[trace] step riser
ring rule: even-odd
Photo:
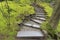
[[[32,18],[34,19],[42,21],[47,21],[44,19],[36,18]]]
[[[37,16],[35,17],[46,18],[45,16],[44,16]]]
[[[36,27],[31,26],[28,26],[36,29],[41,29]],[[23,26],[27,26],[29,25],[24,25],[23,23]]]
[[[47,17],[44,15],[34,15],[36,16],[43,17]]]
[[[30,20],[38,24],[42,24],[40,23],[39,23],[33,20]]]
[[[40,20],[36,19],[32,18],[34,19],[30,19],[34,22],[40,24],[44,22],[44,20],[38,19]]]
[[[43,13],[42,13],[38,13],[35,15],[47,15]]]
[[[44,40],[44,38],[18,38],[18,40]]]

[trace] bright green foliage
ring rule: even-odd
[[[29,4],[31,4],[32,1],[30,0],[14,0],[14,2],[24,5]]]
[[[49,18],[50,17],[51,17],[53,10],[53,9],[49,4],[44,2],[40,2],[40,5],[45,8],[44,9],[47,13]],[[57,31],[60,32],[60,21],[57,27]],[[45,25],[46,27],[46,22],[42,24],[44,26],[42,28],[46,30],[46,29]],[[47,21],[48,21],[48,20],[47,19]]]
[[[57,27],[57,29],[52,28],[51,25],[48,23],[48,21],[44,22],[44,23],[42,23],[41,28],[42,29],[48,32],[47,33],[50,33],[50,35],[48,35],[47,40],[52,40],[52,37],[54,37],[54,34],[55,34],[59,36],[58,33],[60,33],[60,21]],[[57,40],[60,40],[58,36],[58,39]],[[50,35],[52,35],[50,36]]]
[[[53,11],[53,9],[48,3],[44,2],[40,2],[39,5],[42,6],[47,13],[49,17],[50,17]]]
[[[32,2],[29,0],[20,0],[20,3],[25,4],[30,4]]]
[[[60,34],[60,21],[57,27],[57,29],[52,28],[50,24],[49,25],[48,20],[45,21],[47,22],[42,23],[41,28],[46,31],[52,35],[53,38],[55,33],[57,35],[59,32]],[[53,10],[53,8],[47,3],[43,2],[41,3],[40,1],[40,4],[44,9],[47,13],[48,15],[48,17],[51,17]],[[47,40],[52,40],[51,36],[49,34]],[[60,39],[59,38],[59,40],[60,40]],[[48,18],[48,19],[49,19],[49,18]]]
[[[41,0],[41,1],[49,3],[55,0]]]
[[[4,1],[3,2],[0,2],[0,35],[5,35],[5,36],[9,36],[9,38],[6,38],[4,40],[8,40],[9,39],[9,40],[13,40],[12,38],[13,38],[13,36],[15,36],[17,32],[17,30],[19,30],[19,27],[18,24],[20,24],[23,20],[25,18],[25,16],[31,15],[31,14],[34,14],[34,8],[31,6],[30,5],[26,4],[27,5],[21,6],[21,4],[19,4],[13,1],[8,1],[8,6],[9,6],[9,13],[8,13],[8,8],[7,8],[7,5],[6,5],[7,3]],[[23,3],[23,2],[22,2]],[[12,37],[12,38],[11,38]],[[10,39],[11,38],[11,39]]]
[[[48,22],[44,22],[44,24],[43,22],[41,26],[43,26],[41,28],[47,31],[52,34],[53,32],[54,34],[56,30],[53,29],[55,28],[52,28],[50,24]]]
[[[54,37],[55,34],[57,34],[57,30],[55,30],[54,28],[51,27],[51,25],[48,23],[48,21],[45,22],[44,23],[42,23],[41,28],[42,29],[44,30],[47,31],[48,34],[50,34],[50,35],[48,35],[48,37],[47,40],[51,40],[52,39],[52,37]],[[51,37],[51,36],[53,36]]]
[[[57,31],[60,32],[60,20],[57,28]]]

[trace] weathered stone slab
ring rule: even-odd
[[[40,28],[40,24],[38,24],[32,21],[29,21],[25,23],[22,23],[27,26],[31,26],[36,28]]]
[[[37,23],[41,24],[43,21],[36,19],[30,19],[33,21]]]
[[[40,29],[36,28],[34,28],[27,26],[23,26],[20,31],[40,31]]]
[[[45,15],[45,13],[36,13],[36,15]]]
[[[42,32],[40,31],[19,31],[17,35],[17,37],[43,37],[44,36]]]
[[[43,17],[34,17],[33,19],[43,20],[43,21],[47,19]]]
[[[37,16],[44,16],[45,18],[45,15],[34,15]]]

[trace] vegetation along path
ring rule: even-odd
[[[41,23],[45,21],[46,21],[46,16],[47,16],[43,9],[40,7],[36,5],[33,5],[33,6],[35,9],[35,14],[33,15],[28,16],[25,18],[29,19],[25,21],[24,19],[23,23],[20,24],[21,28],[22,29],[18,32],[17,37],[18,38],[20,38],[17,40],[21,39],[19,40],[42,40],[44,36],[43,32],[40,30]]]

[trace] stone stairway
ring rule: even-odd
[[[46,19],[46,15],[43,9],[34,5],[36,13],[30,17],[30,16],[26,18],[29,19],[29,20],[23,22],[21,25],[22,26],[20,31],[18,32],[17,37],[18,38],[20,39],[18,40],[43,40],[44,36],[44,34],[40,29],[41,23],[43,23]]]

